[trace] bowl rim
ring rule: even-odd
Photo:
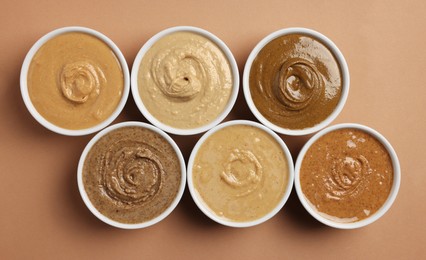
[[[46,128],[56,133],[68,136],[80,136],[95,133],[111,124],[116,119],[123,109],[127,101],[130,90],[130,76],[128,66],[124,56],[116,44],[109,38],[105,35],[93,29],[80,26],[69,26],[67,27],[61,27],[49,32],[37,40],[27,53],[22,65],[20,75],[20,85],[21,95],[27,109],[36,121]],[[116,108],[110,116],[98,124],[88,128],[80,129],[69,129],[58,126],[45,119],[37,110],[32,102],[28,91],[27,78],[30,65],[34,56],[45,43],[57,36],[68,33],[72,33],[73,32],[84,33],[96,37],[108,45],[116,56],[119,62],[123,75],[123,90],[121,99]]]
[[[187,167],[187,185],[194,202],[203,213],[212,220],[218,223],[229,227],[242,228],[258,225],[265,222],[274,216],[283,208],[289,197],[293,188],[294,174],[294,168],[292,156],[285,142],[274,132],[270,129],[259,123],[247,120],[232,120],[220,124],[211,129],[201,137],[194,147],[190,155]],[[227,220],[219,217],[210,210],[200,197],[200,196],[194,185],[192,178],[192,169],[195,158],[200,148],[209,137],[216,132],[227,127],[234,126],[236,125],[245,125],[252,126],[265,132],[275,139],[274,140],[278,142],[282,149],[287,159],[288,169],[288,180],[285,191],[282,196],[281,200],[279,202],[269,213],[258,219],[250,221],[244,221],[240,222]]]
[[[104,129],[95,135],[89,142],[84,149],[79,160],[77,172],[77,180],[79,192],[83,201],[92,214],[105,223],[111,226],[123,229],[137,229],[149,227],[163,220],[176,208],[182,197],[186,186],[186,167],[184,158],[178,146],[172,138],[166,133],[160,129],[147,123],[132,121],[126,121],[128,122],[123,122],[112,125]],[[162,212],[161,214],[154,218],[145,222],[132,224],[122,223],[111,219],[99,212],[90,200],[85,190],[83,180],[83,169],[86,158],[93,145],[101,138],[110,132],[123,127],[129,127],[132,126],[138,127],[150,130],[161,135],[173,148],[178,158],[180,165],[181,180],[178,191],[174,199],[167,209]]]
[[[387,139],[377,131],[367,126],[355,123],[343,123],[331,126],[330,126],[317,133],[303,146],[297,158],[295,168],[295,189],[301,203],[306,210],[316,219],[320,222],[331,227],[341,229],[354,229],[363,227],[372,223],[379,219],[387,212],[394,202],[398,193],[401,181],[401,172],[400,165],[397,154]],[[305,155],[309,148],[320,138],[328,133],[341,129],[355,129],[363,131],[378,140],[386,149],[392,161],[393,173],[393,182],[392,187],[387,199],[378,211],[371,215],[367,218],[359,221],[347,223],[336,222],[326,218],[312,208],[302,191],[300,181],[300,169]]]
[[[324,35],[314,30],[300,27],[291,27],[278,30],[264,37],[252,50],[245,64],[243,75],[243,90],[246,101],[251,111],[258,120],[262,123],[276,132],[287,135],[296,136],[307,135],[318,131],[330,124],[340,113],[342,111],[348,97],[350,86],[350,76],[347,63],[342,53],[334,42]],[[254,104],[251,94],[250,89],[249,79],[251,67],[254,60],[258,54],[268,43],[277,38],[289,34],[302,34],[310,36],[317,39],[327,47],[332,52],[336,59],[342,74],[342,90],[340,99],[336,107],[328,117],[318,124],[304,129],[290,129],[281,127],[271,122],[262,115]]]
[[[131,75],[131,89],[133,98],[139,110],[148,121],[162,130],[172,134],[181,135],[195,135],[206,131],[223,121],[230,112],[235,104],[238,95],[240,78],[239,77],[239,70],[235,59],[230,49],[220,38],[208,31],[198,27],[190,26],[176,26],[174,27],[170,27],[159,32],[151,37],[140,49],[133,63]],[[141,62],[148,50],[159,40],[165,36],[178,32],[190,32],[198,34],[214,42],[223,52],[229,62],[233,79],[232,80],[232,90],[227,104],[222,112],[214,120],[207,124],[194,128],[183,129],[174,127],[166,124],[162,122],[152,115],[145,106],[140,96],[139,91],[138,76]]]

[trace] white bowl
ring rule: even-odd
[[[30,113],[41,125],[50,130],[57,133],[70,136],[76,136],[87,135],[99,131],[107,126],[120,114],[126,103],[130,88],[130,78],[129,71],[126,60],[120,50],[115,44],[115,43],[106,36],[99,32],[85,27],[79,27],[76,26],[72,27],[65,27],[57,29],[48,33],[39,39],[30,49],[25,58],[21,69],[20,80],[20,84],[21,94],[25,104]],[[29,96],[27,82],[27,76],[30,64],[34,56],[40,48],[48,41],[56,36],[71,32],[79,32],[92,35],[98,38],[104,42],[112,49],[118,60],[122,69],[124,80],[123,93],[120,101],[113,113],[104,121],[94,126],[89,128],[76,130],[63,128],[52,123],[45,119],[35,108]]]
[[[189,159],[187,173],[187,178],[188,188],[193,199],[197,206],[204,214],[214,221],[220,224],[231,227],[240,227],[238,228],[254,226],[263,223],[271,218],[279,212],[289,198],[293,186],[294,174],[294,170],[292,156],[283,140],[275,133],[268,128],[256,122],[245,120],[235,120],[219,124],[204,134],[196,144],[194,147]],[[274,138],[280,145],[287,159],[288,167],[288,182],[284,194],[279,202],[272,211],[260,218],[252,221],[241,222],[225,220],[211,211],[200,196],[194,185],[192,178],[192,168],[194,164],[194,161],[199,149],[210,136],[216,132],[226,127],[235,125],[247,125],[255,127],[264,131]]]
[[[175,209],[182,197],[185,188],[186,180],[186,174],[185,161],[179,148],[171,137],[161,130],[149,124],[138,122],[124,122],[112,125],[104,129],[93,137],[86,146],[81,155],[78,166],[77,177],[78,186],[81,197],[88,208],[98,219],[114,227],[125,229],[135,229],[144,228],[156,224],[165,218]],[[181,180],[177,194],[170,206],[158,216],[148,221],[135,224],[127,224],[112,220],[100,213],[92,203],[89,198],[84,187],[83,178],[83,167],[87,155],[95,143],[102,137],[108,133],[116,129],[129,126],[134,126],[148,129],[159,134],[168,141],[175,151],[180,163]]]
[[[305,209],[317,220],[328,226],[341,229],[353,229],[362,227],[372,223],[384,215],[389,209],[393,203],[397,195],[400,186],[401,176],[400,166],[398,158],[391,144],[379,133],[373,129],[363,125],[351,123],[345,123],[332,126],[326,128],[314,135],[303,147],[298,156],[295,167],[295,189],[300,200]],[[391,158],[393,170],[393,184],[389,195],[386,201],[378,211],[367,218],[355,222],[347,223],[336,222],[324,217],[310,205],[302,191],[300,181],[300,171],[302,162],[306,153],[313,143],[326,134],[335,130],[342,129],[348,129],[357,129],[366,132],[378,140],[386,149]]]
[[[215,126],[225,119],[233,107],[238,96],[239,82],[239,73],[237,64],[232,53],[225,43],[216,36],[209,32],[200,28],[188,26],[178,26],[166,29],[158,33],[148,40],[142,47],[138,53],[133,64],[131,75],[131,89],[134,100],[137,106],[145,118],[154,125],[169,133],[180,135],[192,135],[204,132]],[[167,35],[176,32],[192,32],[208,38],[220,48],[228,59],[232,74],[233,79],[232,90],[229,100],[223,111],[219,115],[216,119],[205,125],[196,128],[184,129],[176,128],[168,125],[160,121],[149,112],[142,101],[139,93],[138,74],[141,62],[146,53],[158,40]]]
[[[246,101],[250,109],[256,118],[262,123],[273,130],[279,133],[288,135],[297,136],[310,134],[320,130],[330,124],[339,114],[343,108],[349,92],[350,79],[348,67],[345,58],[338,48],[329,38],[318,32],[310,29],[302,28],[286,28],[273,32],[261,40],[254,48],[250,54],[246,62],[243,75],[243,90]],[[249,79],[251,67],[254,60],[263,47],[273,40],[284,35],[288,35],[289,34],[304,34],[320,40],[335,56],[339,65],[342,75],[342,90],[340,99],[334,111],[324,120],[318,124],[308,128],[300,129],[290,129],[281,127],[271,122],[262,115],[257,108],[252,100],[249,83]]]

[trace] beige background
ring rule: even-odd
[[[145,259],[265,259],[318,257],[421,259],[426,257],[426,205],[425,201],[426,173],[425,103],[426,95],[426,1],[421,1],[348,1],[157,1],[93,1],[81,0],[65,1],[17,1],[2,1],[0,20],[0,112],[2,122],[0,128],[0,258],[38,258],[49,259],[135,257]],[[344,122],[357,122],[373,127],[387,137],[399,155],[402,169],[402,182],[399,195],[390,211],[380,220],[365,228],[347,231],[333,229],[318,223],[303,209],[294,191],[281,212],[268,222],[252,228],[234,229],[215,224],[202,214],[194,204],[187,189],[181,202],[173,213],[162,222],[147,229],[128,231],[110,227],[96,219],[84,205],[77,190],[76,171],[80,153],[92,136],[74,137],[61,136],[45,129],[34,120],[24,106],[19,89],[20,67],[27,52],[37,39],[53,29],[71,25],[87,26],[106,34],[120,47],[130,67],[139,49],[151,36],[165,28],[178,25],[193,25],[209,30],[226,42],[234,54],[242,74],[244,63],[251,50],[260,39],[278,29],[295,26],[308,27],[322,32],[337,44],[347,59],[351,76],[351,87],[348,100],[343,111],[333,124]],[[240,92],[237,103],[228,119],[253,119]],[[124,111],[116,121],[136,120],[145,121],[130,97]],[[181,148],[186,160],[199,135],[191,137],[173,137]],[[308,137],[283,137],[295,157]]]

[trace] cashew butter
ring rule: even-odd
[[[141,62],[138,74],[138,88],[141,100],[146,108],[156,119],[165,124],[175,128],[186,129],[201,127],[215,120],[223,111],[229,100],[232,89],[233,79],[230,64],[225,54],[214,42],[206,37],[196,33],[183,31],[171,33],[161,38],[152,45],[145,54]]]

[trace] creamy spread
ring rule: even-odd
[[[385,147],[376,139],[364,131],[349,128],[332,131],[319,138],[309,149],[304,156],[300,172],[300,179],[302,191],[311,206],[326,218],[339,222],[355,222],[367,218],[376,212],[388,198],[393,182],[393,171],[391,159]]]
[[[280,145],[270,134],[254,126],[242,125],[232,125],[217,131],[207,138],[197,152],[192,169],[194,187],[199,196],[205,204],[215,215],[226,220],[246,222],[261,218],[273,210],[284,196],[289,176],[287,158]]]
[[[141,223],[155,218],[167,209],[176,197],[181,181],[180,164],[176,153],[171,145],[160,135],[150,130],[139,127],[122,127],[107,134],[101,138],[93,145],[86,158],[83,169],[83,181],[86,192],[91,202],[98,211],[110,219],[123,223]]]
[[[281,36],[271,41],[264,46],[253,61],[250,71],[249,79],[250,91],[254,104],[261,114],[269,121],[278,126],[289,129],[302,129],[312,127],[326,119],[335,109],[341,96],[342,80],[339,65],[330,50],[318,40],[308,35],[294,34]]]
[[[114,112],[122,96],[124,87],[124,78],[122,69],[114,53],[109,46],[97,37],[85,33],[73,32],[59,35],[49,40],[41,46],[34,56],[29,67],[27,82],[30,98],[36,109],[44,118],[53,124],[66,129],[82,129],[92,127],[102,122]]]
[[[230,65],[228,59],[219,47],[211,40],[199,34],[190,32],[175,32],[161,38],[153,44],[145,54],[141,62],[138,74],[138,86],[140,97],[146,108],[156,119],[165,124],[176,128],[185,129],[201,127],[216,119],[223,111],[229,100],[232,89],[233,79]]]

